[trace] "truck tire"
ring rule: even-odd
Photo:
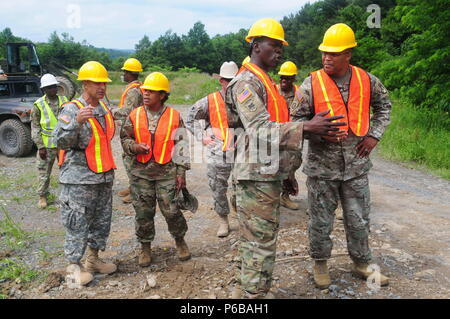
[[[13,157],[19,157],[24,156],[29,154],[33,146],[33,142],[31,138],[31,131],[30,127],[15,119],[9,119],[2,122],[0,126],[0,149],[6,156]]]
[[[62,95],[67,97],[70,101],[73,98],[76,92],[76,89],[70,80],[62,76],[56,76],[56,80],[59,82],[58,87],[58,95]]]

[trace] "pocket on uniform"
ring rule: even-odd
[[[86,208],[75,203],[66,201],[61,201],[61,211],[63,222],[64,227],[71,231],[78,231],[83,229],[87,223],[86,222],[86,218],[85,214]]]

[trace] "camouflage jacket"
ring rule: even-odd
[[[36,145],[38,149],[44,148],[45,147],[42,139],[40,122],[41,118],[41,113],[39,108],[34,104],[32,108],[31,115],[31,132],[33,141]],[[58,116],[60,109],[59,103],[59,99],[51,100],[46,95],[45,97],[46,101],[56,118]]]
[[[222,163],[227,160],[225,158],[232,158],[234,154],[224,154],[223,150],[223,141],[215,137],[213,132],[212,132],[210,120],[209,109],[208,97],[206,96],[195,103],[189,110],[188,117],[186,123],[186,128],[194,135],[197,140],[201,142],[204,136],[208,136],[212,139],[211,143],[207,145],[208,155],[210,161]],[[234,151],[230,149],[226,153],[231,153]],[[221,92],[222,98],[223,96]]]
[[[76,119],[79,109],[75,103],[68,103],[62,109],[58,117],[58,123],[53,133],[53,137],[58,148],[66,150],[65,160],[60,169],[60,183],[65,184],[96,184],[112,182],[114,178],[114,169],[104,173],[95,173],[89,169],[86,159],[85,151],[92,137],[92,131],[90,123],[88,121],[83,124],[78,123]],[[105,131],[106,126],[105,119],[106,112],[99,104],[94,110],[95,117]],[[81,97],[77,98],[84,106],[88,103]]]
[[[295,95],[295,93],[294,89],[288,92],[284,92],[280,86],[279,91],[280,95],[284,97],[288,106],[289,110],[291,109],[291,105],[294,99]]]
[[[175,142],[174,150],[171,161],[165,164],[160,164],[154,161],[153,157],[145,164],[138,162],[136,158],[136,153],[133,152],[132,147],[136,142],[135,139],[134,128],[130,117],[128,116],[120,132],[121,141],[124,152],[132,159],[130,163],[130,173],[137,177],[149,180],[159,180],[175,178],[177,176],[181,176],[185,177],[185,171],[190,169],[190,162],[188,140],[185,135],[186,132],[184,123],[180,116],[180,125],[177,133],[174,138]],[[166,109],[165,105],[159,112],[155,113],[150,111],[146,108],[147,116],[149,124],[149,130],[153,133],[155,132],[159,119]]]
[[[124,121],[126,121],[125,120],[132,110],[142,105],[143,105],[143,97],[140,89],[141,88],[135,87],[128,91],[124,101],[124,105],[120,108],[116,108],[112,110],[112,114],[113,114],[115,120]],[[137,80],[127,84],[129,85],[132,83],[141,83]]]
[[[342,142],[338,143],[330,142],[320,137],[315,136],[305,137],[309,139],[309,145],[306,164],[304,166],[303,171],[307,176],[319,178],[327,180],[340,180],[345,181],[366,174],[373,165],[368,157],[362,158],[358,158],[356,146],[363,138],[356,136],[350,132],[349,137]],[[371,98],[370,102],[371,112],[370,127],[367,135],[380,140],[386,128],[390,121],[391,103],[386,89],[377,77],[369,73],[371,84]],[[314,115],[314,107],[312,103],[311,75],[304,80],[296,95],[294,101],[291,106],[291,120],[296,121],[303,121],[311,119]],[[337,85],[343,97],[345,103],[347,102],[351,75],[351,67],[349,70],[342,78],[333,78]]]
[[[271,181],[283,180],[287,177],[289,165],[289,156],[284,150],[300,151],[302,147],[303,135],[303,123],[277,123],[269,120],[269,114],[267,108],[267,93],[265,87],[258,77],[248,70],[244,70],[231,81],[227,88],[225,100],[228,107],[229,126],[235,129],[235,133],[237,137],[234,170],[234,177],[238,180]],[[269,153],[266,145],[270,146]]]

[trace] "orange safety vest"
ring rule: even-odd
[[[352,71],[352,76],[350,82],[349,94],[347,104],[344,103],[342,96],[335,82],[326,73],[323,69],[311,73],[314,108],[316,114],[322,112],[330,110],[330,113],[326,116],[345,115],[341,122],[346,122],[347,126],[340,127],[340,129],[348,132],[349,127],[356,136],[365,136],[369,130],[370,120],[370,110],[371,84],[369,75],[362,69],[351,65]]]
[[[216,137],[221,140],[224,141],[222,151],[227,151],[229,147],[232,140],[230,135],[228,123],[227,118],[227,113],[224,100],[220,92],[216,92],[208,95],[208,104],[210,121],[213,132]]]
[[[111,141],[115,133],[115,125],[113,117],[111,113],[104,103],[100,100],[100,105],[108,112],[105,116],[106,126],[106,134],[97,119],[93,118],[87,119],[91,125],[92,135],[88,145],[85,151],[86,159],[89,169],[96,173],[104,173],[116,168],[111,147]],[[58,165],[60,166],[64,163],[65,157],[65,150],[59,150],[59,158]],[[74,103],[80,110],[85,106],[78,100],[74,100],[70,103]]]
[[[256,65],[252,63],[246,63],[243,67],[247,69],[256,75],[261,81],[264,85],[267,93],[267,109],[270,115],[270,120],[280,123],[288,122],[290,120],[288,107],[286,102],[284,98],[280,95],[278,90],[275,84],[269,76],[260,68]]]
[[[132,89],[132,88],[139,87],[142,85],[140,82],[132,82],[127,86],[122,95],[120,101],[118,105],[119,108],[123,107],[128,91]]]
[[[140,163],[146,163],[153,157],[158,164],[165,164],[171,161],[174,148],[174,136],[180,124],[180,116],[179,112],[168,106],[159,119],[154,135],[149,130],[147,114],[144,105],[133,110],[130,114],[130,118],[133,124],[136,143],[144,143],[148,146],[150,150],[148,154],[137,154],[136,157]]]

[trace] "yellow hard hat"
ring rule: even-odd
[[[142,72],[143,70],[142,65],[139,60],[138,60],[134,58],[130,58],[125,61],[123,67],[120,69],[132,72]]]
[[[286,61],[281,65],[280,70],[278,74],[281,75],[288,76],[292,76],[297,75],[297,67],[294,63],[290,61]]]
[[[146,78],[143,85],[139,88],[143,89],[155,91],[164,91],[168,93],[170,92],[169,80],[168,79],[165,75],[159,72],[154,72],[150,74],[146,77]]]
[[[263,36],[267,37],[281,41],[284,45],[288,45],[288,42],[284,38],[284,30],[281,24],[277,21],[271,18],[263,18],[254,23],[250,29],[246,39],[247,42],[251,42],[254,37],[258,37]]]
[[[89,61],[82,65],[80,69],[79,69],[77,81],[81,81],[104,82],[111,82],[113,81],[108,78],[108,73],[105,67],[100,63],[96,61]]]
[[[250,56],[248,56],[242,61],[242,65],[246,65],[245,64],[250,62]]]
[[[319,47],[319,51],[330,52],[341,52],[346,49],[356,47],[357,45],[354,32],[349,26],[343,23],[339,23],[332,26],[325,32],[323,40]]]

